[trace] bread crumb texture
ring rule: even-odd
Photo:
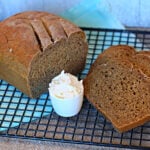
[[[104,51],[97,59],[92,66],[84,82],[85,91],[85,95],[90,102],[105,116],[110,120],[115,128],[120,132],[124,132],[141,125],[150,120],[150,51],[143,51],[137,52],[134,48],[124,45],[119,45],[117,46],[113,46]]]

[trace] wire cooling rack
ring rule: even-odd
[[[147,123],[130,131],[121,134],[115,131],[111,123],[107,120],[85,99],[83,106],[79,114],[73,117],[67,118],[59,117],[54,111],[51,104],[48,93],[43,94],[40,98],[36,99],[31,99],[22,93],[17,89],[6,82],[0,79],[0,136],[10,137],[31,139],[40,140],[48,140],[53,141],[75,143],[97,145],[109,146],[118,147],[135,148],[139,149],[144,148],[150,149],[150,122]],[[143,49],[148,50],[150,49],[150,32],[140,31],[113,30],[107,29],[99,29],[83,28],[86,34],[89,45],[89,50],[88,54],[85,68],[83,72],[79,74],[79,78],[82,79],[86,76],[91,65],[100,53],[105,49],[112,45],[125,44],[130,45],[134,47],[139,50]]]

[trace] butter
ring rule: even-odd
[[[69,73],[65,73],[63,70],[59,75],[52,79],[51,83],[49,85],[49,92],[50,98],[52,102],[52,105],[54,109],[57,114],[64,117],[68,117],[76,115],[80,110],[82,106],[83,100],[83,92],[84,90],[82,80],[80,81],[78,81],[77,77],[76,77]]]
[[[66,99],[74,97],[79,94],[83,92],[83,87],[82,80],[80,81],[78,81],[77,77],[74,76],[69,73],[64,73],[64,71],[62,71],[60,75],[56,76],[49,85],[50,90],[50,94],[51,93],[55,96],[62,99]]]

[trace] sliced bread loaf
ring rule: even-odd
[[[13,16],[1,22],[0,27],[0,79],[5,80],[16,87],[29,96],[33,98],[39,97],[41,93],[47,91],[48,84],[52,78],[58,74],[63,70],[70,73],[75,74],[81,72],[84,67],[88,48],[85,35],[83,31],[75,25],[66,20],[54,15],[44,12],[25,12]]]
[[[150,52],[146,52],[146,54],[143,52],[136,52],[133,48],[126,46],[113,46],[100,55],[94,63],[89,73],[84,81],[85,95],[90,102],[103,114],[110,120],[115,128],[120,132],[124,132],[129,130],[140,125],[144,124],[145,122],[150,120],[150,78],[149,74],[150,70],[149,63],[150,59],[148,55]],[[120,47],[124,48],[124,51],[120,50]],[[129,55],[125,55],[128,53],[129,51]]]

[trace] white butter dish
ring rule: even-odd
[[[56,76],[49,85],[49,91],[50,97],[52,104],[53,107],[56,113],[61,116],[66,117],[71,117],[79,113],[80,110],[82,106],[83,102],[83,86],[82,81],[78,81],[77,77],[74,76],[68,73],[64,73],[64,71],[62,71],[60,75]]]

